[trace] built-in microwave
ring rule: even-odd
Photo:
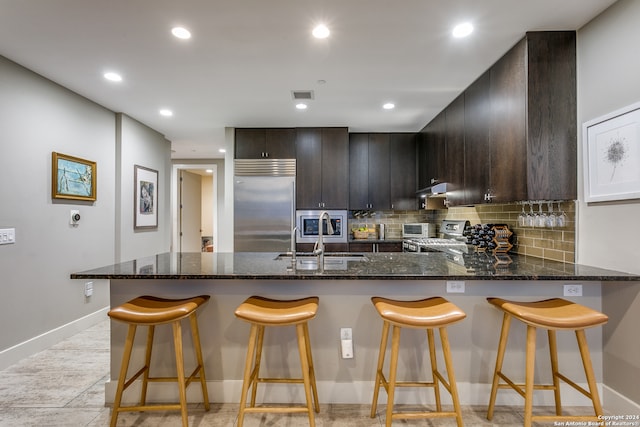
[[[297,243],[315,243],[318,238],[319,229],[318,220],[322,210],[308,210],[300,211],[296,211],[296,228],[297,226],[296,239]],[[328,234],[327,220],[325,216],[323,220],[322,225],[323,239],[324,243],[347,243],[348,239],[348,232],[347,228],[348,218],[348,214],[346,210],[328,210],[327,212],[330,217],[333,230],[331,235]]]
[[[427,223],[407,223],[402,225],[402,238],[431,238],[436,236],[435,224]]]

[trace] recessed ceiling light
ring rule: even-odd
[[[330,34],[330,30],[323,24],[320,24],[313,29],[312,33],[314,37],[321,39],[327,38]]]
[[[298,103],[297,105],[296,103],[296,108],[300,110],[304,110],[307,109],[307,104],[302,103]]]
[[[173,116],[173,112],[171,110],[167,109],[161,109],[159,112],[159,114],[166,117],[169,117]]]
[[[205,169],[206,173],[211,173],[214,171],[211,169],[206,169],[206,171]]]
[[[452,33],[454,37],[458,38],[462,38],[467,36],[471,34],[472,33],[474,28],[472,24],[468,22],[464,22],[466,23],[462,23],[455,26]]]
[[[173,27],[171,31],[174,36],[181,39],[190,39],[191,35],[190,31],[185,28],[181,27]]]
[[[222,153],[226,153],[226,149],[222,148],[218,150],[220,151],[218,152]]]
[[[113,72],[106,72],[103,76],[105,77],[104,78],[110,81],[117,82],[118,82],[122,81],[122,77],[120,74]]]
[[[383,109],[384,109],[388,110],[396,108],[395,107],[395,105],[396,104],[388,102],[390,103],[386,103],[383,105]]]

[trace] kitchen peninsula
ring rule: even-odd
[[[137,296],[147,294],[168,297],[180,297],[207,294],[213,297],[199,317],[207,377],[212,402],[236,402],[239,398],[248,327],[234,317],[234,310],[247,296],[254,295],[291,299],[312,295],[320,296],[320,307],[317,316],[309,325],[321,403],[370,403],[381,323],[370,302],[373,295],[402,299],[417,299],[438,295],[445,296],[467,312],[467,319],[451,328],[449,333],[462,404],[485,405],[488,393],[502,315],[485,301],[487,296],[496,296],[524,300],[564,296],[566,285],[576,285],[567,298],[601,311],[601,287],[640,283],[640,276],[591,267],[516,255],[423,253],[327,254],[322,272],[314,264],[315,257],[298,255],[295,263],[284,253],[234,253],[167,253],[73,274],[70,278],[86,280],[109,280],[111,305],[115,306]],[[295,332],[286,330],[277,335],[266,335],[264,370],[277,376],[290,367],[297,367]],[[111,380],[106,386],[106,402],[112,402],[127,327],[112,321],[111,332]],[[602,332],[596,329],[586,331],[598,382],[602,382]],[[266,392],[265,401],[300,400],[304,397],[296,386],[275,385]],[[354,359],[341,359],[339,352],[339,332],[341,327],[353,327]],[[415,372],[423,368],[425,355],[408,351],[402,358],[398,373],[409,370]],[[524,344],[515,339],[515,344],[505,365],[514,372],[521,372]],[[579,357],[573,336],[559,333],[559,352]],[[172,385],[156,384],[150,391],[152,399],[177,398]],[[157,351],[172,355],[169,331],[159,330],[156,339]],[[418,331],[409,330],[403,333],[401,345],[412,345],[425,339]],[[563,403],[581,405],[586,401],[568,389],[563,389]],[[399,402],[424,401],[432,397],[414,392],[399,395]],[[582,378],[579,363],[564,367],[567,375]],[[169,356],[152,367],[160,371],[171,369],[172,362]],[[503,393],[500,404],[519,403],[520,396]],[[139,363],[143,357],[141,341],[134,349],[133,362]],[[541,353],[536,362],[541,370],[548,369],[548,360]],[[552,397],[542,393],[540,402],[551,405]],[[539,335],[541,349],[546,347],[546,337]],[[524,336],[515,324],[513,328],[515,336]]]

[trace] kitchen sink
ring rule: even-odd
[[[330,252],[324,254],[324,270],[346,270],[349,262],[366,262],[370,260],[366,255],[357,253],[350,253]],[[308,252],[303,252],[301,253],[296,253],[296,269],[303,270],[318,270],[318,256]],[[292,257],[290,253],[280,253],[274,260],[286,260],[291,261]]]

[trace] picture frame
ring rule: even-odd
[[[97,166],[96,162],[56,152],[52,152],[52,164],[51,195],[52,199],[62,199],[88,201],[95,201],[97,198],[96,192],[97,172]]]
[[[638,102],[587,122],[583,123],[583,150],[584,196],[586,202],[598,202],[628,200],[640,198],[640,102]]]
[[[158,225],[158,171],[138,165],[134,165],[134,229],[155,229]]]

